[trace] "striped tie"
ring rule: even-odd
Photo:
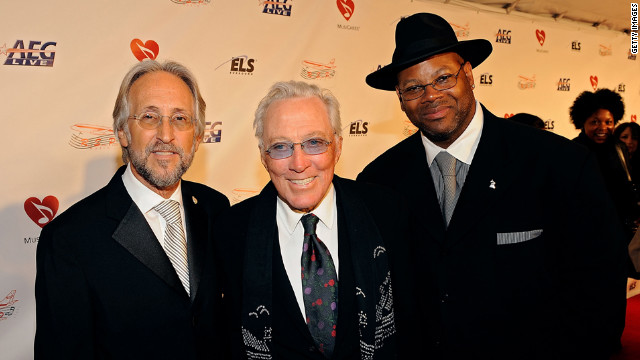
[[[179,206],[179,202],[172,200],[166,200],[159,204],[154,208],[165,220],[167,224],[164,237],[164,249],[170,260],[187,293],[190,294],[189,279],[189,275],[187,261],[187,254],[185,234],[184,234]]]
[[[450,221],[456,204],[455,200],[456,190],[456,158],[444,151],[438,154],[435,158],[435,160],[442,174],[444,180],[443,213],[447,225],[447,227]]]

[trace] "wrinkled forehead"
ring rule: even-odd
[[[294,141],[302,141],[315,136],[325,137],[330,136],[333,132],[328,113],[325,104],[317,97],[294,98],[286,99],[276,101],[269,106],[265,116],[264,123],[263,140],[267,141],[284,139]]]

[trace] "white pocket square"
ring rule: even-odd
[[[497,245],[503,245],[514,244],[527,241],[539,237],[543,232],[542,228],[535,230],[521,232],[497,233]]]

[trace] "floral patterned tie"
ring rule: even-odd
[[[316,226],[319,220],[315,214],[307,214],[302,217],[301,221],[304,228],[304,238],[303,251],[301,259],[303,296],[306,315],[306,321],[311,334],[314,339],[319,350],[328,358],[332,356],[336,337],[336,328],[338,312],[337,308],[338,300],[338,286],[336,270],[330,253],[326,246],[319,240],[316,234]]]

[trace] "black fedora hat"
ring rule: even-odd
[[[397,75],[400,71],[416,64],[434,55],[449,52],[455,52],[474,67],[483,62],[492,52],[492,44],[487,40],[481,39],[462,41],[458,41],[454,31],[447,21],[438,15],[427,13],[418,13],[401,19],[396,28],[395,38],[396,46],[390,64],[366,76],[366,83],[372,87],[383,90],[394,90],[397,83]]]

